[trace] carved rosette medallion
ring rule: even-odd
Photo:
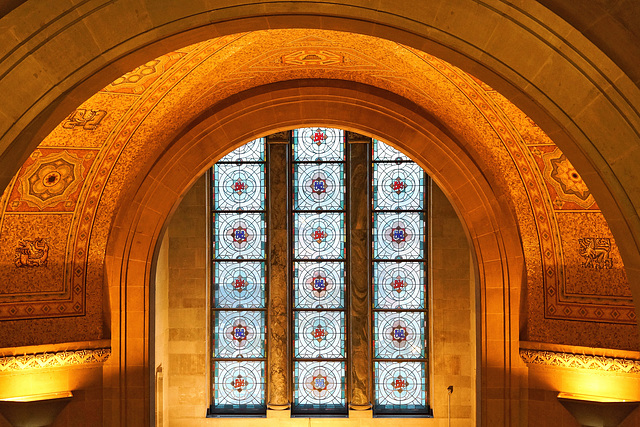
[[[543,154],[544,168],[543,174],[546,180],[556,191],[558,199],[555,204],[560,209],[565,202],[575,203],[582,208],[587,209],[594,205],[595,201],[586,184],[576,170],[563,153],[556,149],[552,152]]]
[[[34,164],[23,174],[20,180],[21,199],[26,202],[41,209],[58,203],[66,200],[70,194],[74,191],[79,183],[83,170],[82,160],[74,155],[67,152],[62,152],[38,158]]]

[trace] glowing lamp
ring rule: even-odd
[[[640,402],[602,397],[560,392],[557,397],[560,402],[573,416],[581,426],[588,427],[617,427],[640,403]]]
[[[73,396],[70,391],[60,392],[17,397],[0,399],[0,412],[9,422],[14,427],[45,427],[51,425],[62,410],[69,402]]]

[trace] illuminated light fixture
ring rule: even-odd
[[[617,427],[640,403],[636,401],[618,399],[560,392],[557,397],[560,402],[573,416],[581,426],[588,427]]]
[[[69,403],[73,396],[70,391],[59,392],[0,399],[0,412],[9,422],[14,427],[44,427],[52,425],[56,418],[65,406]]]

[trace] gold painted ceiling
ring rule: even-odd
[[[600,210],[584,181],[561,151],[535,123],[495,90],[454,66],[425,53],[392,42],[349,33],[301,30],[269,30],[222,37],[170,52],[122,76],[86,101],[50,134],[24,164],[0,200],[0,280],[7,284],[0,294],[1,346],[40,344],[44,335],[50,343],[105,338],[104,255],[112,224],[125,189],[146,162],[153,161],[167,141],[210,106],[237,92],[274,82],[297,79],[336,79],[363,83],[391,91],[421,106],[458,138],[468,142],[476,160],[492,184],[502,189],[517,219],[524,248],[526,277],[523,339],[627,349],[637,348],[636,320],[627,279],[616,243]]]

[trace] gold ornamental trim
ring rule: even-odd
[[[27,370],[70,366],[75,365],[99,363],[100,364],[104,363],[109,359],[111,352],[111,348],[100,348],[98,349],[93,349],[70,351],[65,351],[50,353],[42,353],[27,355],[0,357],[0,372],[7,372]]]
[[[640,374],[640,360],[615,358],[611,357],[548,351],[524,349],[520,349],[520,356],[525,363],[532,364],[554,366],[569,368],[592,370],[596,370],[612,372],[633,373]]]

